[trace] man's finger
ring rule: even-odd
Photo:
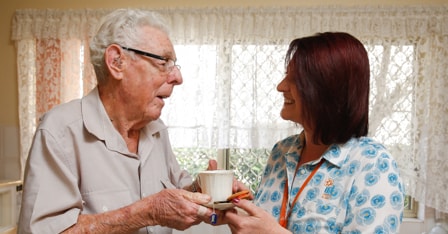
[[[199,206],[197,214],[202,217],[206,215],[207,215],[208,211],[208,210],[207,208],[203,206]]]
[[[210,159],[208,163],[208,167],[207,170],[217,170],[217,161],[212,159]]]
[[[184,191],[182,195],[186,200],[199,204],[203,204],[207,203],[211,201],[211,197],[209,195],[201,193],[194,193],[186,191]]]

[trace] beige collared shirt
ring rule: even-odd
[[[79,214],[88,214],[99,213],[116,209],[130,204],[144,197],[158,192],[167,187],[181,188],[191,183],[191,178],[186,171],[181,170],[172,151],[166,127],[161,120],[153,121],[141,130],[139,143],[138,154],[129,152],[125,142],[112,125],[99,98],[98,91],[95,89],[83,98],[57,106],[44,115],[36,132],[26,167],[22,205],[19,222],[19,233],[59,233],[76,223]],[[138,233],[171,233],[171,229],[156,226],[141,229]]]

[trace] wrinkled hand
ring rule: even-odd
[[[203,204],[207,203],[211,200],[210,196],[205,194],[188,192],[188,191],[180,189],[165,189],[160,192],[142,200],[142,202],[146,202],[147,208],[145,215],[155,222],[150,225],[160,225],[180,230],[184,230],[203,221],[208,220],[212,213],[212,211],[198,204]]]
[[[230,210],[225,212],[224,216],[220,221],[223,223],[227,223],[233,234],[247,234],[251,233],[268,234],[276,233],[277,234],[288,233],[290,234],[291,232],[285,229],[278,223],[276,219],[264,210],[260,208],[255,205],[250,201],[246,200],[240,200],[236,199],[232,201],[235,205],[235,206],[243,210],[238,212],[235,210]]]

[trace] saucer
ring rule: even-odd
[[[236,206],[232,203],[208,203],[206,204],[202,204],[203,206],[214,209],[221,210],[226,210],[234,207]]]

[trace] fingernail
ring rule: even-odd
[[[217,222],[217,214],[215,213],[213,213],[210,218],[211,224],[216,224]]]
[[[232,202],[237,203],[241,200],[238,198],[234,198],[232,201]]]

